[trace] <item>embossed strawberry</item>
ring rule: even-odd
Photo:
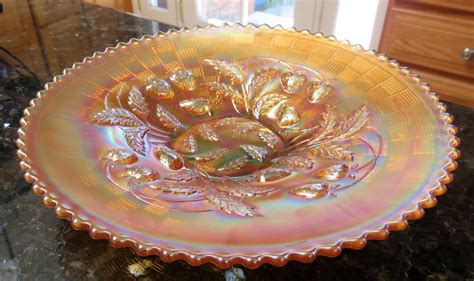
[[[280,79],[280,83],[282,88],[284,92],[289,94],[293,94],[299,91],[305,82],[306,80],[306,76],[300,73],[286,72],[281,75]]]

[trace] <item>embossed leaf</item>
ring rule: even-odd
[[[249,99],[252,100],[252,99],[257,97],[267,84],[271,82],[279,73],[279,70],[272,68],[268,68],[257,71],[252,78],[248,87]]]
[[[142,118],[146,118],[148,116],[149,112],[145,99],[141,91],[135,86],[133,86],[129,92],[128,95],[128,103],[131,108],[133,113]]]
[[[168,172],[164,178],[165,179],[170,181],[179,182],[185,182],[190,181],[194,179],[198,176],[193,170],[189,169],[180,169],[180,170]]]
[[[163,127],[170,129],[183,128],[184,126],[175,116],[164,107],[162,105],[158,104],[156,106],[156,114]]]
[[[274,133],[265,131],[261,131],[257,133],[259,137],[269,148],[274,149],[275,149],[275,145],[277,144],[278,140]]]
[[[135,127],[131,128],[125,129],[124,134],[125,132],[125,138],[130,148],[137,153],[142,154],[140,155],[145,155],[146,150],[145,143],[144,139],[149,130],[148,128],[138,127]]]
[[[274,187],[259,187],[247,185],[241,185],[237,186],[232,186],[216,187],[219,191],[224,192],[228,194],[233,196],[246,197],[261,196],[278,190],[278,188]]]
[[[276,93],[269,93],[259,97],[256,101],[252,109],[253,110],[253,114],[257,119],[262,115],[264,115],[270,111],[273,107],[277,106],[280,102],[288,100],[288,97],[282,94]]]
[[[319,199],[327,196],[328,192],[328,185],[325,183],[315,183],[313,184],[309,184],[303,185],[293,188],[290,190],[290,194],[295,195],[295,196],[310,199]]]
[[[368,112],[367,107],[366,105],[362,105],[359,109],[354,112],[343,124],[341,134],[336,138],[338,139],[342,139],[347,138],[355,134],[361,130],[361,129],[367,125],[368,121]]]
[[[184,138],[182,143],[186,153],[196,153],[198,150],[198,144],[196,140],[192,134],[190,134],[190,135],[185,138]]]
[[[228,149],[226,148],[222,148],[214,150],[207,152],[198,154],[192,157],[197,161],[204,162],[212,161],[220,158],[225,155],[228,151]]]
[[[313,166],[313,164],[314,164],[312,160],[304,156],[294,155],[296,156],[285,156],[273,159],[272,162],[273,163],[285,166],[288,166],[293,168],[298,169],[310,170]]]
[[[210,97],[212,105],[213,104],[217,104],[221,103],[222,99],[225,97],[231,97],[240,93],[232,87],[232,86],[225,83],[220,82],[216,81],[211,81],[213,82],[207,82],[205,85],[208,89],[210,93]]]
[[[217,171],[224,172],[229,172],[237,170],[241,168],[246,165],[249,161],[248,157],[244,156],[237,158],[225,163],[217,169],[219,170]]]
[[[347,145],[331,144],[326,144],[320,146],[314,147],[309,149],[310,153],[314,155],[322,158],[329,159],[349,161],[353,161],[354,153],[349,150]]]
[[[232,84],[239,84],[243,82],[244,77],[239,67],[236,65],[228,62],[215,59],[206,59],[205,62],[214,67],[214,69],[218,71],[219,74],[229,78],[231,80]]]
[[[241,148],[250,156],[254,159],[258,160],[258,161],[262,162],[266,159],[268,152],[266,148],[253,145],[247,145],[249,144],[245,145],[240,145]]]
[[[118,108],[112,108],[110,109],[106,109],[94,115],[89,121],[89,123],[101,125],[117,125],[125,127],[135,127],[143,125],[137,117],[127,110]]]
[[[185,185],[180,185],[165,183],[161,183],[158,185],[150,185],[150,187],[158,190],[164,193],[180,194],[189,195],[201,192],[205,190],[205,187],[193,186],[187,184]]]
[[[234,137],[239,136],[245,134],[254,129],[259,128],[259,127],[257,124],[253,123],[245,122],[247,123],[242,123],[237,125],[233,132],[232,132]]]
[[[207,200],[212,204],[218,208],[218,209],[230,214],[235,214],[241,216],[248,216],[252,217],[261,215],[257,212],[250,206],[246,204],[242,201],[231,196],[227,195],[223,193],[211,193],[207,196]]]
[[[326,110],[323,114],[322,112],[322,117],[320,123],[318,127],[319,130],[314,134],[311,136],[309,144],[314,144],[319,143],[326,140],[328,138],[334,133],[338,126],[336,120],[337,116],[335,112],[333,107],[327,105]]]
[[[216,127],[227,126],[237,124],[241,122],[248,123],[248,119],[240,117],[228,117],[219,120],[213,125]]]
[[[219,137],[212,127],[207,124],[203,123],[197,127],[197,130],[199,134],[203,139],[211,141],[217,141],[221,139]]]

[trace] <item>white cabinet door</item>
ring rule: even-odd
[[[177,1],[171,0],[132,0],[133,12],[143,17],[156,20],[170,25],[179,26],[180,24],[178,16],[178,12]]]
[[[304,29],[313,30],[314,16],[320,0],[223,0],[180,0],[178,6],[183,12],[179,13],[183,16],[183,24],[187,26],[202,25],[208,24],[221,25],[224,23],[240,23],[244,24],[252,23],[257,25],[266,24],[271,26],[280,25],[287,28],[295,26],[298,29]]]

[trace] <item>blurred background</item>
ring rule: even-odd
[[[315,32],[319,31],[328,34],[333,34],[339,38],[343,38],[362,45],[366,48],[377,48],[380,38],[386,9],[388,4],[388,0],[361,0],[357,1],[349,0],[152,0],[148,1],[138,0],[127,0],[117,1],[97,0],[93,3],[115,7],[129,11],[141,16],[176,26],[188,26],[212,24],[219,25],[226,23],[240,23],[245,24],[252,23],[257,25],[266,24],[271,26],[280,25],[287,28],[294,27],[298,29],[305,29]]]
[[[119,13],[132,15],[136,18],[146,19],[137,27],[149,34],[172,27],[231,23],[280,25],[315,32],[320,32],[361,45],[367,49],[376,49],[420,74],[444,100],[468,106],[474,108],[474,0],[218,0],[25,0],[21,1],[1,0],[3,11],[0,15],[0,37],[4,38],[3,47],[14,51],[19,58],[29,52],[11,43],[38,41],[42,48],[62,43],[57,38],[50,40],[50,33],[77,31],[81,34],[87,30],[87,24],[98,22],[102,27],[101,36],[112,38],[116,32],[113,27],[117,25],[114,20],[108,21],[90,9],[88,3],[114,9],[118,12],[115,18],[119,17]],[[67,65],[51,63],[45,68],[52,73],[56,66],[60,72]],[[22,37],[22,41],[7,39],[13,35]],[[72,40],[80,40],[79,44],[85,44],[79,35]],[[83,18],[72,17],[82,13]],[[92,46],[101,46],[91,41]],[[41,67],[33,64],[30,68]],[[44,52],[37,48],[36,52]],[[57,56],[65,56],[67,52]]]

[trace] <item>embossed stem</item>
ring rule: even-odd
[[[371,145],[366,141],[360,138],[359,139],[367,145],[372,153],[372,155],[375,157],[369,161],[365,164],[360,167],[357,168],[357,170],[360,170],[365,168],[368,167],[365,172],[365,173],[361,175],[358,179],[354,180],[351,184],[343,186],[338,186],[332,190],[336,191],[340,191],[348,188],[356,184],[362,180],[375,168],[377,161],[381,154],[383,150],[384,146],[383,140],[380,134],[374,131],[379,141],[379,148],[377,152],[375,152],[375,151],[372,145]]]
[[[246,89],[243,84],[242,82],[241,86],[242,94],[243,96],[245,109],[248,115],[250,113],[249,108],[248,93]]]

